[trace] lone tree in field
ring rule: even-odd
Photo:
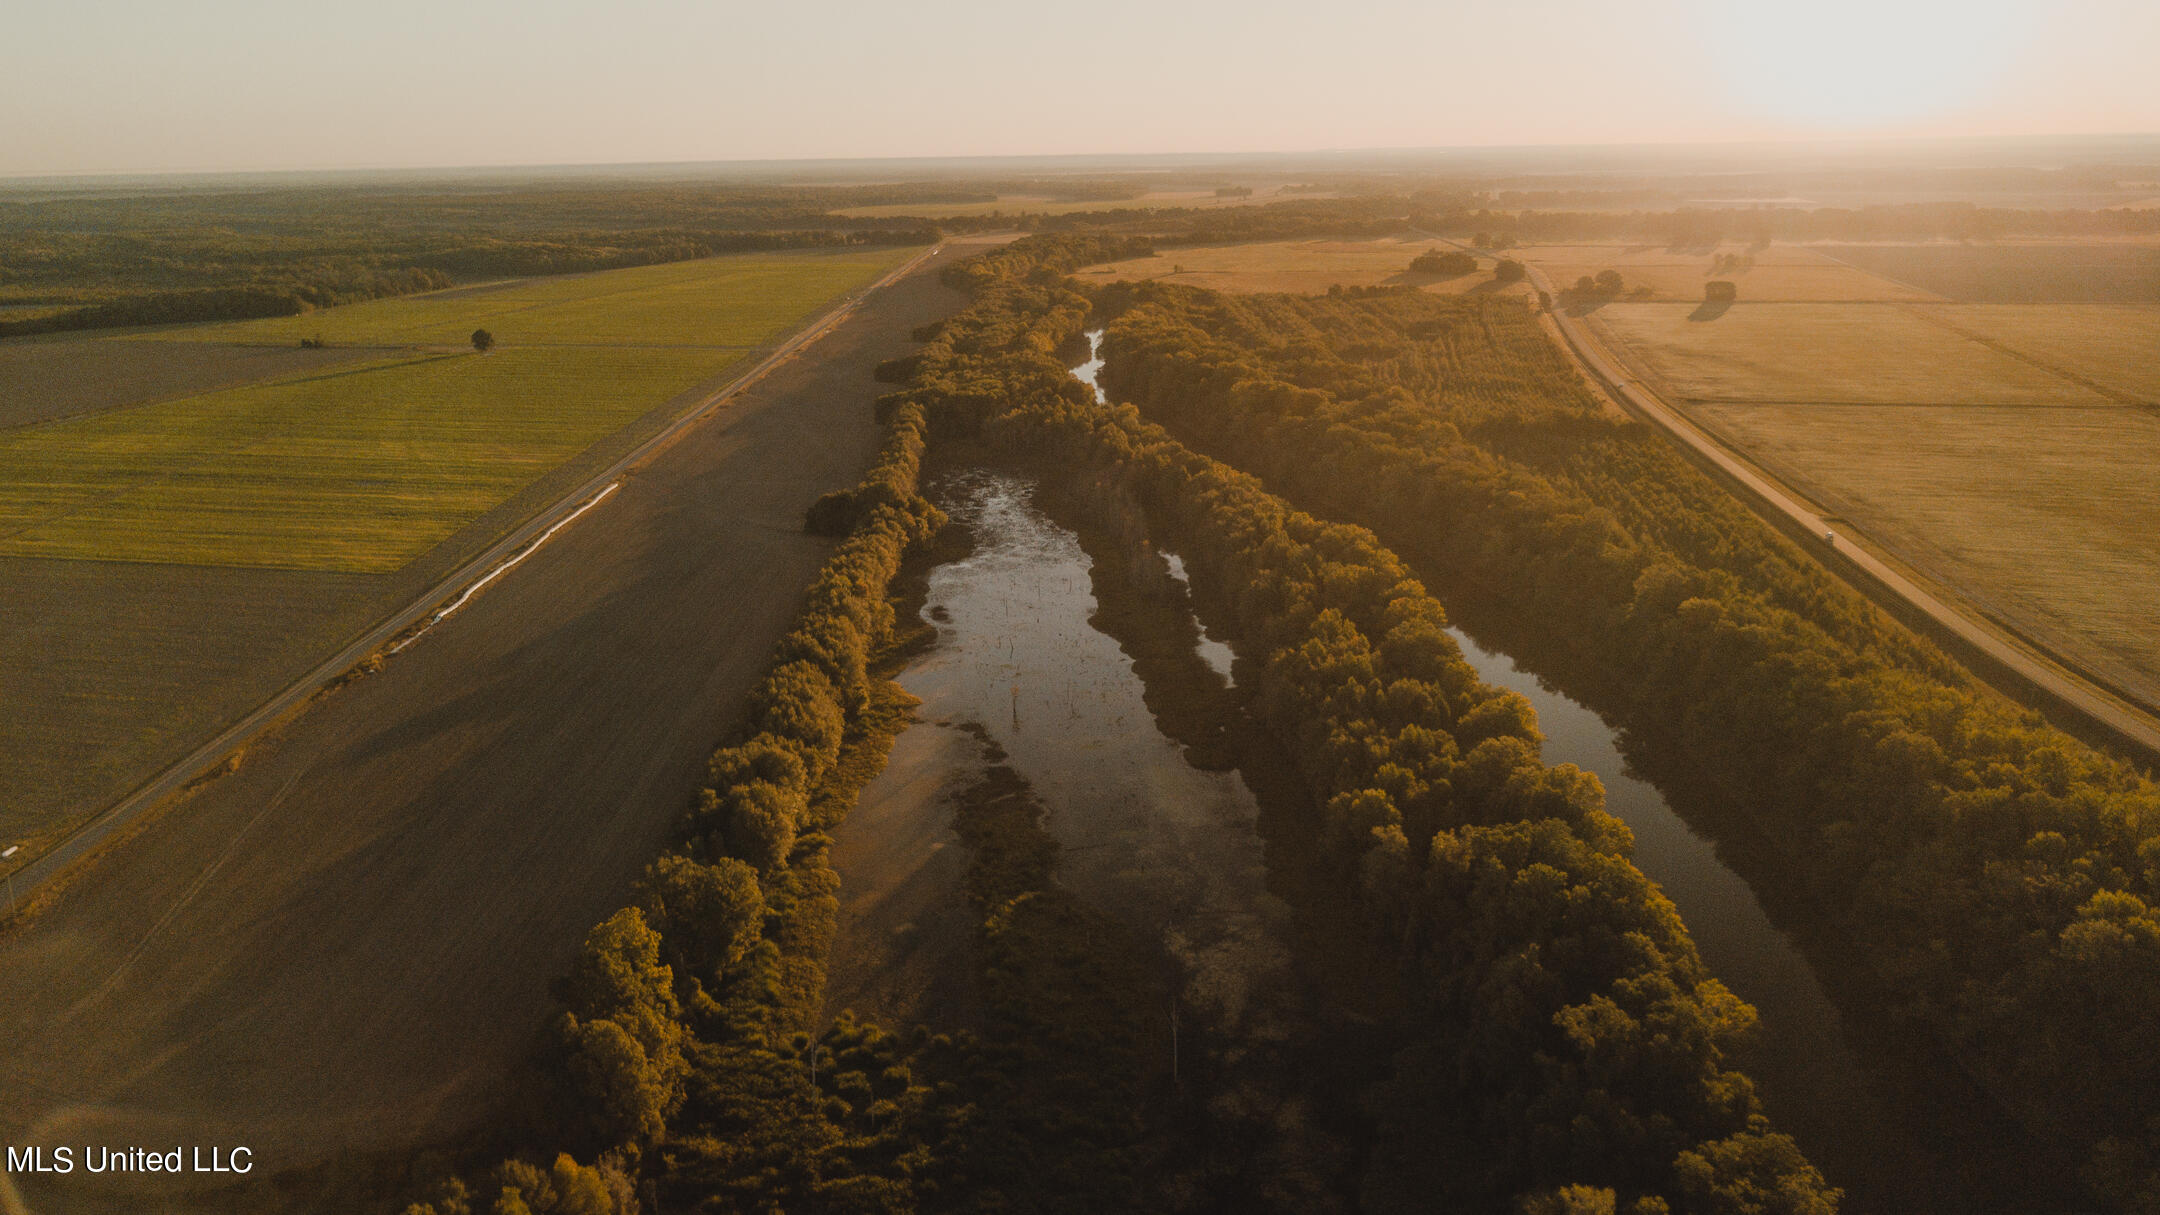
[[[1494,280],[1503,283],[1510,283],[1521,281],[1526,275],[1526,269],[1522,263],[1513,259],[1500,259],[1496,264],[1494,270]]]
[[[488,330],[481,328],[474,331],[471,336],[470,340],[473,347],[477,352],[486,353],[494,343],[494,338]]]
[[[1724,280],[1713,280],[1705,283],[1705,301],[1711,303],[1730,303],[1736,300],[1736,286],[1733,282]]]

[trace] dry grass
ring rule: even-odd
[[[1123,261],[1081,270],[1077,276],[1084,282],[1164,280],[1233,293],[1282,292],[1317,294],[1332,286],[1413,285],[1438,293],[1503,290],[1527,293],[1527,285],[1502,288],[1492,282],[1489,259],[1481,259],[1484,268],[1475,274],[1445,278],[1408,273],[1410,260],[1429,249],[1451,250],[1452,246],[1424,238],[1389,237],[1369,240],[1299,240],[1165,249],[1156,256]]]
[[[1593,276],[1607,269],[1619,272],[1628,288],[1651,287],[1651,302],[1697,302],[1703,298],[1704,284],[1716,278],[1734,282],[1742,301],[1924,301],[1940,298],[1927,291],[1897,283],[1845,264],[1806,247],[1775,245],[1751,252],[1742,244],[1726,244],[1715,250],[1676,251],[1654,246],[1608,244],[1524,246],[1511,254],[1539,266],[1559,288],[1567,287],[1583,276]],[[1753,265],[1713,272],[1713,259],[1719,253],[1753,259]]]
[[[1898,404],[2095,405],[2110,403],[2108,398],[2031,362],[1962,335],[1910,307],[1898,305],[1772,304],[1743,302],[1707,319],[1699,319],[1707,310],[1682,304],[1611,304],[1591,312],[1592,322],[1616,349],[1670,398],[1757,402]]]
[[[1826,408],[1705,404],[1688,411],[1737,447],[1911,564],[1949,583],[1986,610],[2115,683],[2160,701],[2160,632],[2153,628],[2153,603],[2160,593],[2160,493],[2155,493],[2150,470],[2160,465],[2160,418],[2139,409],[1856,407]]]
[[[2148,403],[2160,402],[2160,305],[2053,305],[1965,305],[1933,307],[1924,310],[1950,324],[2006,346],[2013,350]]]

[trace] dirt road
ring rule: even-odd
[[[1940,598],[1891,565],[1844,537],[1825,542],[1824,536],[1837,530],[1831,523],[1685,419],[1627,371],[1580,319],[1557,307],[1551,313],[1565,339],[1563,346],[1583,369],[1620,402],[1707,461],[1759,511],[1787,519],[1809,536],[1825,564],[1864,592],[1900,600],[2009,675],[2125,741],[2148,757],[2160,754],[2160,724],[2096,688],[2065,667],[2018,644]],[[1559,296],[1553,285],[1534,264],[1527,264],[1530,280],[1540,290]]]
[[[351,1153],[394,1150],[456,1134],[486,1117],[552,1009],[548,989],[586,929],[623,899],[634,876],[659,848],[827,550],[800,529],[802,510],[822,491],[853,482],[875,447],[873,364],[912,348],[907,333],[960,303],[935,277],[950,251],[867,301],[808,352],[781,366],[622,481],[622,487],[371,677],[343,689],[253,747],[244,766],[193,795],[90,864],[41,915],[0,942],[0,1140],[8,1144],[250,1145],[260,1177]],[[127,1209],[133,1182],[77,1172],[66,1178],[14,1180],[35,1211]]]

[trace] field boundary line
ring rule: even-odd
[[[462,604],[478,587],[537,547],[537,541],[597,504],[613,484],[669,447],[724,404],[833,329],[870,295],[913,273],[947,247],[942,239],[866,286],[848,293],[771,349],[763,359],[682,411],[676,418],[601,471],[570,488],[491,545],[372,626],[329,658],[273,695],[191,753],[153,775],[8,874],[7,904],[0,911],[0,925],[15,917],[18,909],[34,902],[40,891],[145,813],[214,775],[248,744],[272,728],[306,711],[319,694],[333,687],[399,635],[455,597]]]
[[[2149,407],[2151,403],[2092,380],[2069,368],[2057,365],[2051,361],[2018,349],[2003,341],[1965,327],[1947,318],[1925,310],[1919,305],[1902,305],[1910,312],[1933,325],[2079,386],[2118,404],[2136,407]]]
[[[1998,630],[1992,617],[1951,606],[1959,592],[1945,585],[1941,597],[1920,585],[1920,572],[1909,576],[1855,541],[1826,549],[1824,538],[1831,530],[1824,515],[1801,503],[1797,494],[1662,400],[1641,377],[1629,374],[1581,320],[1558,308],[1551,310],[1568,356],[1592,381],[1603,385],[1619,402],[1703,463],[1757,513],[1783,530],[1797,526],[1803,534],[1802,547],[1818,564],[1879,603],[1886,600],[1920,616],[1986,665],[1974,674],[2021,700],[1987,670],[2007,677],[2015,687],[2033,692],[2125,745],[2148,763],[2160,755],[2160,723],[2109,692],[2109,684],[2047,648],[2033,645],[2019,629]],[[1534,287],[1551,292],[1551,282],[1535,265],[1525,265]]]

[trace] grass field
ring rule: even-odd
[[[835,296],[867,283],[909,255],[907,249],[738,255],[586,275],[554,277],[371,302],[287,318],[166,330],[172,340],[294,345],[302,338],[320,336],[337,345],[439,345],[463,347],[474,328],[487,328],[501,345],[591,345],[751,347],[768,343]]]
[[[2160,247],[2132,242],[2099,241],[1972,245],[1952,243],[1839,245],[1819,247],[1824,254],[1959,302],[2010,303],[2160,303]]]
[[[0,464],[7,491],[0,499],[0,555],[287,568],[379,573],[397,569],[547,470],[730,365],[737,353],[683,350],[525,348],[475,355],[424,355],[338,374],[232,390],[0,435]]]
[[[1491,280],[1491,259],[1481,259],[1482,268],[1475,274],[1450,277],[1412,275],[1407,268],[1412,259],[1431,248],[1449,251],[1452,246],[1425,238],[1390,237],[1367,240],[1296,240],[1164,249],[1154,257],[1132,259],[1081,270],[1077,275],[1085,282],[1164,280],[1233,293],[1277,292],[1324,293],[1331,285],[1358,286],[1406,284],[1441,293],[1502,290],[1525,294],[1527,286],[1500,287]]]
[[[406,350],[356,366],[0,432],[0,555],[383,573],[397,569],[593,443],[710,380],[844,290],[863,285],[907,254],[892,252],[725,258],[364,304],[298,318],[176,329],[162,335],[178,355],[247,341],[296,343],[295,333]],[[476,355],[464,339],[477,326],[497,333],[496,349]]]
[[[0,846],[23,842],[26,854],[192,748],[629,447],[843,292],[869,283],[914,250],[739,257],[494,286],[330,310],[289,321],[175,328],[129,338],[73,337],[0,343],[0,363],[64,386],[74,416],[0,429],[0,619],[0,708],[12,721],[0,740]],[[403,343],[304,352],[281,331],[296,327],[337,340]],[[258,367],[273,373],[259,382],[201,390],[200,380]],[[505,336],[490,354],[475,354],[463,336],[482,324]]]
[[[1627,290],[1648,286],[1652,291],[1649,301],[1702,301],[1705,283],[1717,279],[1733,282],[1742,301],[1925,301],[1940,298],[1925,290],[1900,284],[1837,261],[1806,247],[1779,244],[1751,252],[1739,243],[1722,246],[1716,252],[1753,259],[1752,264],[1713,272],[1713,251],[1678,251],[1643,245],[1606,244],[1602,245],[1533,245],[1511,250],[1511,255],[1540,266],[1559,289],[1570,286],[1580,278],[1611,270],[1621,273]]]
[[[1895,305],[1753,304],[1742,302],[1710,320],[1696,320],[1697,309],[1685,304],[1609,304],[1591,313],[1592,324],[1670,398],[1822,404],[2097,405],[2109,398],[2023,359],[1963,336],[1910,308]]]
[[[1984,609],[2115,683],[2152,696],[2160,684],[2160,641],[2153,606],[2160,588],[2160,494],[2151,473],[2160,463],[2160,419],[2140,409],[1859,407],[1828,409],[1705,403],[1689,412],[1787,482],[1860,527],[1905,561],[1953,584]]]

